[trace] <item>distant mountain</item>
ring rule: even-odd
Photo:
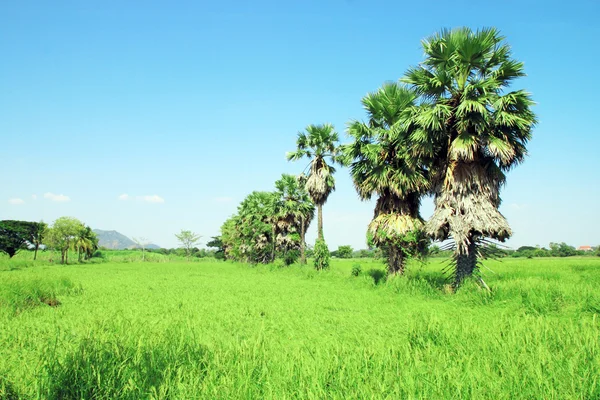
[[[139,247],[134,241],[122,234],[114,230],[108,231],[97,229],[92,230],[97,236],[99,240],[99,246],[104,247],[108,249],[129,249]],[[156,249],[160,248],[160,246],[153,244],[148,244],[145,248],[152,249]]]

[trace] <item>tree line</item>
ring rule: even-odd
[[[506,219],[499,211],[500,190],[506,181],[506,173],[524,160],[527,153],[526,145],[538,120],[530,108],[535,104],[528,92],[514,88],[516,79],[525,75],[523,63],[512,58],[511,49],[497,29],[489,28],[473,31],[467,27],[442,31],[422,41],[425,57],[418,65],[409,67],[398,82],[390,82],[361,99],[367,120],[348,122],[347,129],[351,143],[340,144],[338,134],[331,124],[311,125],[297,135],[296,149],[287,155],[288,160],[309,159],[307,176],[301,174],[298,179],[316,207],[318,216],[318,237],[315,244],[315,265],[327,265],[318,261],[319,254],[329,256],[324,239],[322,208],[335,188],[335,165],[348,166],[357,193],[362,200],[376,199],[373,218],[366,230],[368,243],[386,253],[389,274],[404,274],[407,258],[423,256],[431,241],[452,241],[454,287],[459,287],[465,278],[477,275],[480,258],[485,255],[485,247],[492,240],[503,242],[513,234]],[[287,243],[284,239],[301,231],[297,224],[278,222],[279,215],[266,192],[254,192],[239,206],[237,215],[226,221],[222,228],[222,237],[227,246],[226,257],[254,262],[270,262],[290,243],[289,250],[302,245],[295,240]],[[427,222],[420,215],[420,201],[429,194],[434,197],[435,211]]]
[[[61,255],[61,264],[68,263],[69,250],[76,251],[79,261],[90,259],[98,247],[98,238],[89,226],[75,218],[69,217],[60,217],[50,226],[43,222],[38,222],[7,220],[0,221],[0,250],[12,258],[19,250],[32,248],[34,252],[34,261],[37,257],[38,249],[42,246],[59,251]]]

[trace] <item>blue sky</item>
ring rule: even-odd
[[[533,245],[564,241],[575,246],[600,244],[600,156],[600,129],[596,121],[600,83],[596,70],[599,63],[600,1],[415,2],[383,1],[304,1],[221,2],[111,1],[1,2],[0,9],[0,152],[2,183],[0,187],[0,219],[52,220],[65,215],[76,217],[95,228],[119,231],[129,236],[141,236],[168,248],[176,246],[175,233],[187,228],[208,237],[218,234],[221,223],[236,210],[237,204],[252,190],[271,190],[281,173],[299,173],[306,163],[286,163],[285,152],[294,149],[296,133],[310,123],[333,122],[344,141],[347,121],[365,117],[359,99],[385,82],[398,80],[408,67],[423,60],[419,41],[444,27],[498,27],[506,37],[516,58],[525,62],[527,76],[514,85],[532,92],[540,122],[529,145],[530,158],[509,174],[501,208],[515,232],[508,246]],[[372,215],[373,203],[359,201],[345,168],[338,169],[337,188],[324,208],[325,235],[331,249],[344,244],[365,248],[365,229]],[[433,208],[430,198],[423,202],[423,215],[428,218]],[[312,226],[307,240],[314,241],[316,226]]]

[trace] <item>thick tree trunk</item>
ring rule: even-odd
[[[388,275],[403,275],[404,273],[405,262],[404,255],[403,251],[397,247],[391,246],[388,251]]]
[[[301,264],[306,264],[305,247],[305,219],[303,216],[301,219]]]
[[[317,206],[318,210],[318,238],[322,240],[324,240],[323,233],[323,228],[322,209],[322,204],[320,204]]]
[[[459,254],[457,257],[457,262],[454,283],[454,288],[459,288],[463,281],[467,278],[472,276],[476,268],[477,262],[477,245],[474,239],[471,236],[470,241],[468,246],[466,254]]]

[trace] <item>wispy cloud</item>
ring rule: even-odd
[[[118,196],[118,199],[122,201],[126,201],[130,198],[128,194],[122,194]]]
[[[15,205],[20,205],[25,203],[23,199],[19,198],[12,198],[8,200],[9,203]]]
[[[49,192],[48,192],[44,194],[44,198],[48,199],[55,202],[69,202],[71,199],[67,196],[63,194],[56,194]]]
[[[217,197],[213,199],[214,202],[219,203],[229,203],[233,201],[234,200],[230,197],[229,197],[223,196],[225,197]]]
[[[31,196],[33,200],[37,200],[37,196],[38,195],[34,194]]]
[[[165,202],[164,198],[161,197],[155,194],[153,195],[148,195],[139,197],[140,200],[151,203],[163,203]]]

